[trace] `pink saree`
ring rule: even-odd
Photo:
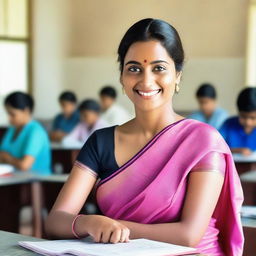
[[[147,224],[175,222],[179,221],[185,197],[188,175],[195,165],[205,156],[209,153],[214,152],[224,154],[226,163],[225,164],[224,184],[216,207],[213,213],[207,230],[201,241],[197,247],[200,252],[211,255],[241,256],[243,249],[243,235],[240,217],[240,209],[243,199],[243,195],[239,178],[236,171],[230,150],[220,134],[213,128],[205,124],[193,120],[185,119],[177,122],[166,127],[159,133],[141,150],[136,155],[109,177],[100,181],[98,185],[96,195],[98,204],[103,214],[114,219],[118,219]]]

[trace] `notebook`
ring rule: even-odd
[[[0,164],[0,176],[4,176],[9,175],[13,173],[15,169],[12,165],[6,164]]]
[[[19,245],[42,255],[57,256],[71,255],[80,256],[147,256],[158,256],[177,255],[181,255],[196,254],[197,250],[193,248],[189,247],[180,246],[167,243],[159,242],[146,239],[137,239],[131,240],[127,243],[108,244],[98,243],[94,243],[91,238],[87,238],[82,240],[63,240],[41,241],[35,242],[23,241],[19,242]]]

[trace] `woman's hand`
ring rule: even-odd
[[[85,223],[83,224],[87,227],[87,231],[90,236],[92,236],[95,242],[109,243],[128,242],[129,240],[130,230],[124,225],[120,223],[120,222],[104,216],[98,215],[87,215],[85,219]]]

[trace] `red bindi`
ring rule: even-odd
[[[148,61],[145,59],[144,62],[145,63]]]

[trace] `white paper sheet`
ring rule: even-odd
[[[0,164],[0,175],[3,175],[14,172],[15,168],[11,165],[7,164]]]

